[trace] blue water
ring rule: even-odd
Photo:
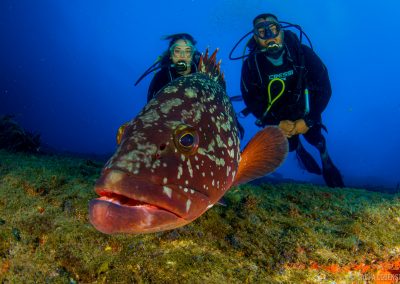
[[[167,43],[159,39],[164,35],[186,31],[196,38],[200,50],[219,47],[223,70],[226,76],[228,91],[231,96],[240,94],[239,81],[241,62],[228,60],[229,52],[238,39],[251,29],[251,20],[260,13],[273,12],[281,20],[300,24],[311,38],[315,50],[328,67],[333,89],[331,101],[323,114],[324,121],[329,130],[327,137],[329,152],[344,176],[345,184],[352,186],[381,186],[396,188],[400,180],[400,127],[399,54],[400,46],[398,12],[400,5],[397,1],[306,1],[255,1],[212,1],[206,0],[142,1],[0,0],[0,115],[8,113],[16,115],[16,119],[24,128],[41,133],[43,142],[59,150],[86,153],[111,153],[115,148],[115,134],[118,127],[135,116],[145,104],[150,75],[135,88],[134,82],[166,47]],[[322,178],[307,173],[298,166],[294,154],[290,154],[287,161],[277,172],[286,178],[323,183]],[[246,129],[245,144],[257,130],[253,116],[241,120]],[[235,109],[241,111],[243,103],[234,103]]]

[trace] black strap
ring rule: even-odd
[[[238,113],[240,113],[240,117],[247,117],[251,112],[249,108],[247,107],[243,109]]]

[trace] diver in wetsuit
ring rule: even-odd
[[[256,124],[261,127],[268,125],[278,125],[287,137],[289,144],[289,151],[296,151],[298,158],[309,172],[322,175],[327,185],[331,187],[344,187],[342,176],[330,157],[327,150],[326,141],[321,132],[325,127],[322,123],[321,115],[330,100],[331,94],[331,87],[327,69],[321,60],[311,48],[301,43],[296,34],[288,30],[283,30],[281,25],[276,16],[271,14],[262,14],[253,19],[253,36],[247,45],[250,52],[243,64],[241,75],[241,90],[243,99],[247,107],[247,111],[253,114],[257,119]],[[319,166],[302,145],[298,135],[303,135],[306,141],[318,149],[322,164],[322,172]]]
[[[160,89],[173,80],[181,76],[187,75],[192,73],[197,72],[197,66],[200,58],[200,54],[195,47],[196,42],[192,36],[185,33],[175,34],[166,37],[165,39],[170,41],[167,51],[163,53],[160,60],[161,64],[161,68],[154,76],[149,87],[147,97],[147,101],[150,101]]]

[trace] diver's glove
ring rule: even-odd
[[[299,119],[294,122],[294,127],[293,134],[291,135],[301,134],[305,134],[309,129],[309,128],[306,123],[304,119]]]
[[[284,120],[280,121],[280,122],[278,126],[283,132],[287,138],[289,138],[295,134],[294,130],[295,128],[295,122],[288,120]]]
[[[295,135],[301,134],[305,134],[309,129],[303,118],[295,121],[285,120],[280,121],[279,126],[279,127],[283,132],[286,136],[288,138],[290,138]]]

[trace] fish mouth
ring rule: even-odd
[[[126,204],[120,204],[113,198],[105,197],[101,197],[90,201],[89,206],[89,218],[92,225],[99,231],[107,234],[126,233],[134,234],[149,233],[173,229],[184,225],[190,222],[169,211],[163,209],[159,207],[141,202],[131,200]]]
[[[96,199],[96,200],[101,201],[112,203],[119,206],[131,208],[129,207],[141,207],[153,209],[162,210],[169,212],[174,215],[175,215],[179,218],[181,218],[182,217],[176,214],[177,213],[172,212],[167,209],[138,200],[113,192],[109,190],[103,189],[96,189],[96,191],[101,197]]]
[[[96,199],[91,200],[89,204],[89,217],[90,221],[95,228],[100,231],[107,234],[120,233],[131,233],[135,234],[162,231],[176,228],[184,225],[190,222],[202,214],[210,203],[209,198],[205,195],[197,191],[191,190],[186,192],[173,185],[160,185],[123,171],[117,170],[107,170],[96,183],[95,190],[100,197]]]
[[[101,190],[98,195],[102,196],[96,199],[99,200],[110,202],[118,205],[119,206],[123,206],[132,207],[132,206],[136,207],[140,206],[155,207],[164,210],[169,211],[167,210],[150,204],[139,200],[133,199],[123,195],[109,191],[105,190]],[[179,216],[175,214],[175,215],[179,217]],[[170,212],[173,214],[175,213]]]

